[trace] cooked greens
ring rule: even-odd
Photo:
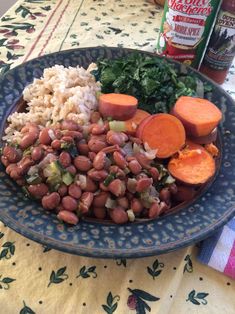
[[[113,60],[107,59],[98,60],[97,64],[98,69],[92,72],[102,85],[102,93],[109,93],[114,92],[127,94],[135,96],[139,101],[139,105],[138,107],[151,113],[152,114],[160,112],[169,112],[177,99],[182,95],[189,96],[195,96],[204,97],[204,94],[212,90],[212,86],[203,84],[195,75],[188,75],[180,72],[173,63],[167,62],[163,59],[152,56],[147,56],[140,53],[133,53],[128,56]]]

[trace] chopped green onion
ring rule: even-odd
[[[109,122],[109,126],[110,130],[117,132],[121,132],[126,131],[125,122],[123,121],[118,121],[114,120]]]
[[[24,156],[30,155],[31,153],[31,147],[28,147],[28,148],[24,150],[23,155]]]
[[[38,184],[42,182],[42,178],[40,177],[38,173],[33,174],[35,175],[27,176],[26,178],[26,182],[29,184],[33,185]]]
[[[110,173],[106,178],[103,183],[106,187],[116,178],[116,174],[114,173]]]
[[[64,174],[63,173],[62,179],[63,183],[67,185],[68,186],[72,183],[74,179],[71,173],[67,172]]]

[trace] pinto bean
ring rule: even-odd
[[[82,193],[81,188],[76,184],[74,183],[70,185],[68,189],[68,191],[69,195],[76,199],[79,199],[81,197]]]
[[[53,210],[54,209],[59,205],[60,201],[60,197],[59,193],[55,192],[52,193],[48,195],[45,195],[42,199],[42,204],[43,208],[50,210]]]
[[[122,224],[128,222],[128,216],[126,212],[121,206],[115,208],[110,210],[110,216],[113,221],[117,224]]]
[[[102,149],[101,151],[107,154],[110,153],[112,153],[116,151],[120,151],[120,147],[117,145],[111,145],[113,146],[108,146]]]
[[[134,194],[130,193],[132,192],[127,191],[125,194],[128,200],[130,201],[134,198]]]
[[[93,201],[92,205],[95,207],[104,207],[108,198],[110,195],[110,193],[102,191],[103,192],[98,193],[100,194],[95,195]]]
[[[77,148],[80,154],[83,155],[87,156],[89,152],[89,148],[87,143],[84,141],[79,141],[81,142],[77,143]]]
[[[74,122],[76,121],[70,120],[63,120],[61,123],[61,128],[62,130],[77,131],[81,131],[82,129],[83,128],[79,126],[78,123]]]
[[[105,186],[103,182],[100,182],[99,184],[99,188],[103,191],[108,192],[109,190],[110,189],[106,186]]]
[[[75,211],[78,207],[78,203],[76,199],[70,196],[64,196],[62,199],[62,206],[63,206],[65,210],[71,211]]]
[[[126,161],[129,162],[137,159],[133,156],[126,156]]]
[[[97,181],[101,181],[105,179],[108,175],[108,172],[105,170],[95,170],[94,168],[88,171],[88,175],[92,180]]]
[[[18,167],[21,174],[21,175],[25,175],[28,171],[31,166],[34,165],[34,162],[30,157],[26,156],[22,158],[18,163]]]
[[[154,167],[151,167],[149,170],[149,172],[154,181],[158,181],[160,173],[159,175],[159,173],[158,169]]]
[[[127,162],[120,152],[115,151],[113,154],[113,157],[114,161],[119,168],[124,169],[126,168],[127,164]]]
[[[49,190],[47,185],[45,183],[42,183],[34,185],[29,185],[28,188],[29,193],[34,197],[38,199],[40,199],[47,194]]]
[[[136,191],[137,184],[137,180],[133,178],[128,178],[127,183],[127,190],[131,193],[135,193]]]
[[[82,139],[83,136],[81,132],[77,131],[68,131],[70,130],[64,132],[64,137],[70,137],[77,141],[81,139]]]
[[[148,159],[145,155],[141,153],[137,153],[135,156],[140,165],[145,169],[150,169],[151,167],[151,160]]]
[[[95,135],[99,135],[104,134],[106,130],[104,125],[94,124],[91,128],[91,134]]]
[[[61,141],[58,139],[56,139],[52,141],[51,146],[52,148],[56,150],[60,150],[61,148]]]
[[[131,172],[135,175],[139,174],[141,172],[142,168],[139,162],[135,159],[134,159],[130,161],[128,165],[129,168]]]
[[[116,179],[112,181],[108,186],[109,191],[113,194],[118,197],[124,195],[126,190],[126,186],[124,182],[119,179]]]
[[[9,176],[10,174],[10,172],[18,165],[16,164],[9,164],[6,168],[6,172]]]
[[[74,141],[72,137],[70,136],[63,136],[61,139],[62,142],[69,143],[73,143]]]
[[[34,132],[30,133],[28,133],[24,135],[22,139],[20,140],[20,144],[19,144],[21,149],[26,149],[34,144],[38,138],[38,133]]]
[[[129,137],[131,142],[134,143],[138,144],[136,145],[141,145],[142,144],[142,140],[136,137],[131,136]]]
[[[43,155],[43,149],[40,147],[34,147],[31,154],[32,160],[36,161],[40,161],[42,159]]]
[[[171,206],[171,204],[169,203],[167,203],[163,201],[161,202],[160,203],[160,213],[158,214],[161,214],[169,210]]]
[[[75,225],[79,222],[79,218],[72,212],[65,210],[61,210],[57,215],[58,219],[59,219],[69,224]]]
[[[176,195],[178,191],[177,185],[174,183],[173,183],[168,186],[169,190],[172,195]]]
[[[106,147],[107,147],[107,146],[106,142],[101,139],[91,137],[91,138],[88,142],[88,146],[90,150],[90,151],[98,153],[100,151]]]
[[[135,214],[140,214],[142,212],[143,208],[143,206],[140,200],[136,198],[133,198],[131,201],[131,208]]]
[[[71,165],[67,167],[66,168],[66,169],[70,174],[75,175],[77,172],[76,168],[74,167],[76,166]]]
[[[64,151],[62,152],[61,153],[59,157],[59,161],[61,165],[65,168],[70,166],[71,164],[71,157],[69,153]]]
[[[13,180],[20,180],[22,177],[21,172],[17,164],[10,164],[6,169],[6,171],[10,176]]]
[[[120,197],[116,199],[119,206],[120,206],[125,209],[128,209],[129,207],[129,201],[127,197]]]
[[[82,189],[86,192],[93,192],[93,193],[97,191],[97,185],[92,179],[87,176],[86,179],[86,185],[84,189]]]
[[[1,161],[4,166],[7,167],[8,167],[10,163],[7,158],[8,157],[6,157],[2,155],[1,157]]]
[[[119,132],[115,132],[111,130],[107,132],[106,138],[107,142],[111,145],[115,145],[122,146],[125,144],[125,140],[123,136],[124,133]]]
[[[84,192],[81,197],[79,203],[78,210],[83,214],[87,213],[88,212],[91,205],[93,201],[94,195],[93,193],[89,192]]]
[[[48,128],[43,128],[45,129],[42,129],[39,135],[39,142],[42,144],[46,145],[50,145],[52,141],[52,140],[49,134],[49,130],[52,130]]]
[[[60,129],[55,129],[54,132],[56,139],[60,140],[61,139],[63,135]]]
[[[105,153],[101,151],[102,152],[98,152],[93,161],[93,167],[97,170],[102,170],[104,168],[106,160],[106,155]]]
[[[96,218],[99,219],[104,219],[106,216],[106,209],[103,207],[94,207],[93,209],[93,213]]]
[[[74,164],[77,169],[81,171],[87,172],[88,171],[92,168],[92,163],[88,157],[84,156],[77,156],[74,160]]]
[[[93,162],[96,156],[96,153],[94,152],[89,152],[88,154],[88,158]]]
[[[101,116],[99,112],[97,111],[95,111],[91,113],[90,121],[93,123],[96,123],[100,120]]]
[[[111,173],[115,173],[117,178],[121,179],[125,179],[126,177],[126,176],[125,172],[116,165],[112,165],[111,167],[110,165],[109,172]]]
[[[21,150],[17,150],[15,147],[9,146],[5,146],[3,150],[3,156],[7,158],[7,160],[11,163],[17,163],[22,157],[22,152]]]
[[[142,178],[137,181],[136,190],[137,192],[141,192],[145,191],[151,186],[153,182],[152,178]]]
[[[61,197],[62,197],[66,196],[68,191],[68,189],[66,185],[64,184],[63,184],[59,187],[58,192]]]
[[[159,192],[159,196],[160,200],[166,202],[166,203],[170,201],[171,195],[169,188],[164,188]]]
[[[151,205],[151,206],[148,213],[148,217],[151,219],[153,219],[159,216],[160,212],[161,212],[161,208],[159,203],[155,202]]]

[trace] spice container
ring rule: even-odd
[[[160,33],[157,45],[157,53],[174,59],[192,66],[198,69],[201,62],[215,21],[221,2],[220,0],[168,0],[165,4]]]
[[[215,27],[212,33],[211,37],[200,71],[221,85],[224,82],[235,55],[235,0],[224,0],[222,4],[221,9],[218,16]]]

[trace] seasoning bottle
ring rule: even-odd
[[[198,69],[202,60],[215,20],[222,0],[167,0],[165,3],[163,16],[156,50],[158,54],[166,56],[187,64],[192,66]]]
[[[221,8],[213,31],[211,37],[200,71],[221,85],[224,82],[235,55],[235,0],[223,0]]]

